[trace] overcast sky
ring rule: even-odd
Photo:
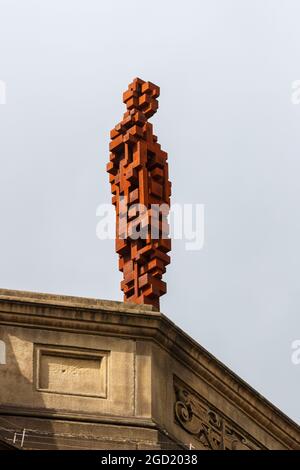
[[[110,188],[105,168],[108,158],[109,130],[123,118],[122,93],[134,76],[151,81],[161,86],[160,110],[152,119],[161,147],[169,153],[170,178],[173,184],[173,202],[205,204],[205,244],[201,251],[186,251],[184,241],[173,242],[172,263],[167,270],[168,294],[161,300],[161,310],[200,343],[293,419],[300,422],[300,366],[291,362],[291,343],[300,337],[300,224],[299,211],[300,189],[300,106],[291,104],[291,83],[300,78],[300,1],[254,0],[154,0],[150,3],[132,0],[0,0],[0,77],[7,85],[7,105],[0,105],[0,192],[1,214],[0,249],[0,287],[121,300],[120,277],[113,241],[99,241],[96,236],[96,209],[99,203],[110,203]]]

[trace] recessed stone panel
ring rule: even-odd
[[[79,349],[48,347],[36,346],[36,374],[37,390],[45,392],[93,397],[107,398],[107,365],[109,352],[80,350]]]

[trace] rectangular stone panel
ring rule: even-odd
[[[73,348],[62,348],[54,347],[36,346],[36,385],[38,391],[61,394],[73,395],[91,397],[107,398],[107,366],[109,351],[90,351]]]

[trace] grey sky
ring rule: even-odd
[[[0,252],[0,287],[122,300],[113,241],[99,241],[96,237],[96,206],[110,201],[110,189],[105,168],[108,157],[109,130],[121,119],[124,109],[122,93],[135,75],[161,86],[160,110],[152,120],[162,148],[168,152],[174,202],[205,204],[205,246],[201,252],[188,252],[181,240],[173,243],[172,262],[167,271],[168,293],[161,301],[161,310],[243,378],[296,421],[300,422],[300,367],[291,363],[291,342],[300,338],[300,282],[299,153],[300,105],[291,105],[291,82],[300,78],[300,5],[299,1],[255,0],[160,1],[34,0],[0,0],[0,79],[7,83],[7,104],[0,106],[0,190],[1,212]]]

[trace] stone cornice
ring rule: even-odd
[[[27,292],[0,289],[0,325],[11,325],[97,335],[107,335],[146,339],[153,341],[181,362],[209,384],[268,432],[289,448],[300,448],[300,427],[285,415],[184,332],[160,312],[156,312],[152,307],[120,302],[44,294],[38,294]]]

